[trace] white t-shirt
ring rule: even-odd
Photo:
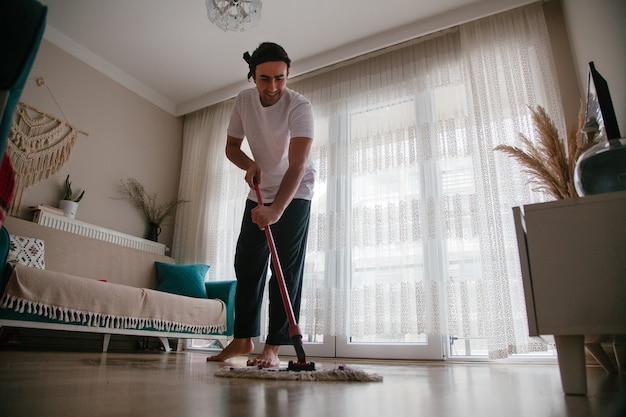
[[[292,138],[301,137],[313,138],[314,126],[312,108],[308,99],[293,90],[285,88],[281,97],[277,103],[268,107],[263,107],[260,101],[258,90],[254,88],[249,88],[239,93],[236,99],[227,132],[230,136],[241,139],[247,139],[254,160],[260,167],[263,173],[262,182],[260,189],[264,204],[272,202],[276,195],[283,177],[288,167],[288,152],[289,142]],[[312,199],[315,176],[315,171],[310,156],[305,167],[305,172],[302,180],[293,198]],[[256,194],[252,189],[248,197],[256,202]]]

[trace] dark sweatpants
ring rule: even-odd
[[[291,344],[288,333],[288,322],[273,264],[271,264],[270,251],[264,231],[251,221],[251,210],[257,206],[257,202],[247,199],[235,256],[235,270],[237,281],[235,305],[234,337],[239,338],[255,337],[260,335],[260,312],[268,266],[271,266],[272,273],[269,283],[269,329],[266,343],[273,345],[284,345]],[[299,318],[303,274],[311,204],[309,200],[294,199],[286,209],[278,222],[270,226],[276,248],[296,320]]]

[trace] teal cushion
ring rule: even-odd
[[[205,278],[210,266],[203,264],[181,265],[158,262],[155,262],[156,271],[159,282],[157,290],[165,292],[198,298],[207,298],[205,282]]]

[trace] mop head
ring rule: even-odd
[[[344,366],[339,367],[331,370],[291,371],[286,369],[270,368],[246,367],[226,367],[217,371],[214,375],[218,377],[276,380],[315,381],[326,381],[363,382],[380,382],[383,380],[382,376],[375,374],[369,374],[363,371],[354,369],[350,369]]]

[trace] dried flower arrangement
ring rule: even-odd
[[[537,106],[536,110],[531,109],[535,130],[539,139],[538,144],[533,144],[527,137],[520,133],[520,139],[525,149],[508,145],[498,145],[495,150],[503,152],[516,160],[522,167],[522,171],[530,177],[528,183],[535,186],[534,190],[547,193],[556,199],[578,198],[574,183],[574,172],[577,160],[582,153],[594,144],[593,142],[587,143],[582,130],[585,121],[583,106],[579,112],[579,127],[570,131],[566,140],[560,140],[556,126],[543,107]]]
[[[156,193],[152,194],[148,194],[140,183],[134,178],[122,179],[118,190],[121,195],[121,199],[128,200],[132,202],[142,213],[148,222],[159,226],[166,218],[172,214],[178,206],[188,202],[187,200],[179,199],[175,199],[163,204],[157,204],[157,197]]]

